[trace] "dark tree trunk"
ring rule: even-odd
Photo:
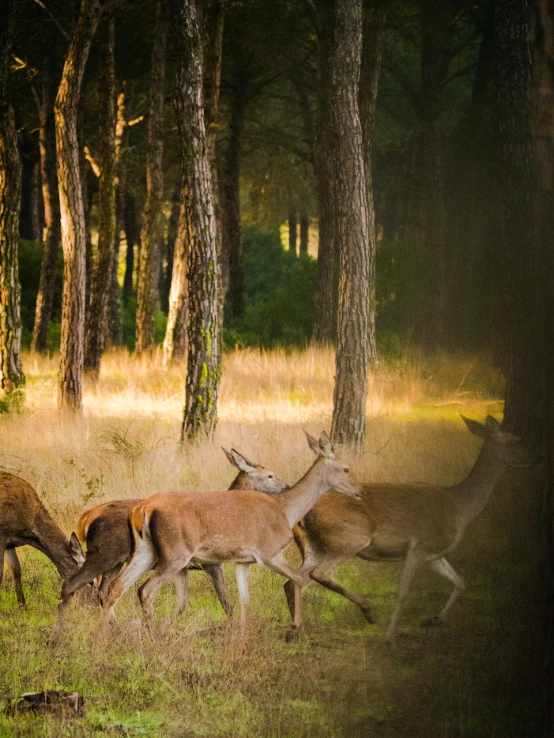
[[[42,236],[40,225],[40,208],[39,169],[40,153],[36,143],[26,135],[20,142],[19,149],[22,162],[22,178],[19,232],[21,238],[33,241],[42,241]]]
[[[332,146],[331,153],[333,161],[337,234],[340,258],[338,328],[332,435],[337,443],[349,445],[359,451],[364,444],[368,372],[371,361],[370,326],[370,282],[372,275],[368,245],[370,238],[362,129],[359,112],[359,87],[362,45],[362,0],[337,0],[334,34],[329,63],[332,96],[331,115]]]
[[[126,241],[126,251],[125,270],[123,288],[123,298],[125,302],[128,302],[132,295],[133,291],[134,260],[134,252],[137,241],[136,214],[136,205],[134,196],[126,192],[123,197],[123,224]]]
[[[40,123],[39,140],[41,163],[42,187],[45,221],[44,251],[41,267],[39,286],[37,297],[31,349],[41,353],[46,351],[48,330],[51,318],[55,283],[55,269],[61,236],[59,194],[56,167],[56,147],[54,117],[54,83],[52,77],[52,60],[46,57],[42,73],[42,91],[39,114]]]
[[[80,151],[77,130],[78,109],[84,71],[94,33],[99,19],[100,7],[99,0],[83,0],[72,40],[69,48],[55,105],[57,162],[60,202],[62,242],[64,254],[64,285],[62,303],[62,327],[58,401],[60,406],[79,410],[82,405],[82,376],[84,353],[84,335],[86,267],[86,232],[80,168]]]
[[[297,226],[298,224],[296,214],[292,213],[288,217],[288,231],[289,237],[288,239],[289,251],[292,252],[296,257],[297,253]]]
[[[171,290],[174,260],[175,246],[178,231],[179,221],[180,199],[180,181],[176,187],[173,194],[171,211],[168,223],[166,244],[165,245],[167,264],[163,277],[163,295],[162,304],[169,315],[169,295]]]
[[[375,262],[376,254],[375,217],[372,172],[372,155],[376,105],[381,65],[381,56],[386,9],[383,0],[364,0],[363,5],[362,52],[359,99],[359,108],[362,131],[368,225],[368,255],[369,273],[368,296],[369,300],[368,333],[369,367],[374,372],[376,360],[375,325]]]
[[[183,185],[181,194],[187,243],[189,248],[188,269],[188,295],[190,310],[188,325],[188,358],[185,407],[182,430],[182,438],[194,439],[201,435],[212,436],[217,420],[217,406],[220,372],[220,334],[218,294],[220,277],[217,250],[216,224],[214,211],[210,162],[207,150],[203,103],[202,46],[194,0],[170,0],[178,62],[175,98],[178,132],[181,152]]]
[[[302,215],[300,218],[300,235],[299,252],[301,256],[308,254],[309,232],[310,220],[308,216]]]
[[[188,239],[187,222],[183,203],[179,207],[178,226],[173,252],[173,259],[172,278],[169,296],[168,318],[163,347],[163,360],[165,366],[175,359],[181,359],[186,355],[188,338],[187,333],[188,299],[187,273],[188,263]]]
[[[319,234],[316,290],[314,300],[314,322],[313,339],[316,344],[330,344],[335,336],[335,310],[334,289],[336,272],[335,265],[337,253],[332,163],[330,153],[332,149],[332,137],[330,126],[332,91],[329,65],[330,53],[333,35],[335,4],[320,0],[317,5],[319,18],[318,39],[318,60],[319,76],[317,93],[318,117],[315,137],[314,156],[314,171],[318,198],[319,220]]]
[[[10,54],[15,22],[15,1],[5,0],[0,7],[0,387],[1,399],[10,400],[18,396],[13,394],[26,383],[20,360],[21,337],[20,292],[18,265],[19,216],[21,191],[21,163],[17,145],[17,137],[13,110],[9,100],[7,80],[11,58]]]
[[[88,317],[86,324],[84,366],[85,370],[95,381],[99,375],[101,359],[106,344],[107,318],[111,287],[113,251],[116,237],[116,160],[115,137],[116,114],[115,61],[115,20],[111,18],[105,21],[100,45],[101,71],[100,81],[102,118],[101,123],[101,136],[102,146],[100,160],[98,227],[99,233],[97,255],[90,295]]]
[[[242,69],[237,74],[231,91],[230,110],[229,139],[225,156],[221,194],[222,216],[222,289],[229,294],[229,304],[231,316],[236,319],[242,315],[244,308],[244,277],[242,259],[242,242],[240,208],[240,167],[241,147],[247,98],[247,77]]]
[[[155,40],[152,54],[150,79],[148,127],[147,174],[147,189],[142,231],[137,290],[137,305],[135,350],[137,354],[152,349],[154,342],[154,314],[159,298],[158,291],[161,250],[163,235],[162,209],[163,205],[163,116],[166,58],[166,43],[168,27],[167,7],[165,0],[158,0],[157,8]]]

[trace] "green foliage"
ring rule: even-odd
[[[303,346],[310,340],[313,324],[313,302],[315,286],[316,264],[310,257],[297,258],[294,254],[283,250],[278,231],[262,232],[253,228],[247,230],[243,241],[245,284],[245,313],[241,319],[229,325],[224,332],[225,346],[232,347],[238,344],[245,346],[257,346],[265,348]]]
[[[123,343],[130,351],[134,351],[135,343],[136,321],[136,297],[132,296],[127,302],[121,301],[121,311],[123,334]],[[163,342],[165,334],[167,322],[167,316],[163,311],[159,310],[154,313],[154,343],[157,345]]]
[[[19,244],[19,275],[21,287],[21,308],[22,332],[22,345],[27,348],[31,343],[35,312],[36,300],[38,289],[44,248],[42,243],[20,239]],[[61,303],[63,272],[63,259],[60,247],[56,267],[56,276],[53,309],[53,318],[59,320],[61,308]],[[57,342],[53,347],[53,351],[59,347],[59,337]],[[49,337],[49,350],[50,348],[50,335]]]

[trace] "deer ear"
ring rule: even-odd
[[[230,464],[234,466],[236,466],[235,460],[234,459],[231,453],[223,447],[221,447],[221,448]]]
[[[75,532],[72,532],[70,537],[69,546],[72,558],[79,564],[83,563],[85,559],[85,555],[82,548],[81,544]]]
[[[319,445],[320,453],[327,458],[331,459],[335,457],[333,446],[326,432],[324,431],[320,434]]]
[[[304,430],[308,443],[312,451],[318,456],[319,456],[321,452],[320,449],[318,441],[305,430]]]
[[[251,473],[256,469],[256,465],[252,464],[247,458],[234,449],[230,452],[233,458],[233,463],[238,469],[247,473]]]
[[[487,437],[489,434],[485,426],[477,421],[468,418],[462,415],[459,415],[462,419],[471,433],[483,438]]]
[[[488,431],[496,432],[501,429],[501,425],[492,415],[488,414],[485,420],[485,426]]]

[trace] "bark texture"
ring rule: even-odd
[[[185,206],[182,202],[179,209],[178,227],[173,250],[173,260],[172,277],[169,295],[168,319],[163,347],[163,361],[166,366],[173,360],[183,358],[187,353],[188,294],[187,278],[188,260],[188,231],[185,210]]]
[[[36,306],[31,349],[41,353],[46,352],[48,330],[51,318],[55,283],[55,270],[61,235],[59,198],[56,165],[56,145],[54,115],[54,84],[51,58],[46,58],[42,72],[42,90],[39,113],[39,134],[40,160],[45,223],[44,248]]]
[[[126,192],[123,196],[123,225],[125,233],[126,243],[125,273],[123,287],[123,300],[128,301],[132,295],[133,291],[134,259],[134,252],[137,241],[136,212],[136,205],[134,196]]]
[[[310,220],[307,215],[302,215],[300,218],[300,230],[299,253],[301,255],[308,255],[309,232]]]
[[[163,233],[163,117],[166,58],[166,44],[168,28],[168,18],[166,0],[159,0],[157,4],[155,39],[152,53],[149,96],[147,170],[147,190],[141,237],[137,291],[137,306],[135,351],[139,354],[144,351],[152,349],[154,342],[154,314],[159,298],[158,292],[160,264]]]
[[[194,0],[170,0],[170,5],[178,62],[175,98],[178,131],[182,162],[182,186],[181,199],[189,253],[188,270],[188,294],[190,310],[188,325],[188,356],[185,406],[181,437],[193,439],[202,434],[212,436],[217,420],[217,403],[219,386],[221,341],[219,319],[219,270],[210,160],[207,152],[203,102],[202,45]]]
[[[40,153],[36,141],[25,134],[20,141],[19,148],[22,164],[21,206],[20,211],[19,231],[21,238],[34,241],[41,241],[42,237],[40,222],[40,215],[41,205],[40,201],[39,170]]]
[[[78,109],[84,71],[94,33],[99,19],[100,7],[99,0],[83,0],[75,29],[67,55],[55,104],[57,167],[59,187],[62,242],[64,257],[64,284],[62,302],[62,327],[58,403],[61,408],[80,409],[82,405],[82,378],[84,354],[84,336],[86,265],[86,232],[80,166],[80,152],[77,128]]]
[[[337,235],[340,258],[338,326],[332,436],[337,443],[347,444],[359,451],[364,443],[368,372],[371,358],[369,334],[370,324],[370,289],[371,269],[368,245],[370,240],[363,140],[358,101],[362,45],[362,0],[338,0],[336,4],[335,30],[329,61],[332,94],[331,123]]]
[[[22,370],[20,358],[21,340],[20,289],[18,267],[19,215],[21,191],[21,163],[17,145],[17,137],[13,111],[8,95],[8,74],[11,48],[15,19],[15,0],[5,0],[0,9],[0,397],[7,400],[15,398],[15,392],[25,384],[25,377]]]
[[[115,23],[112,17],[105,21],[101,36],[101,66],[100,85],[102,105],[102,147],[100,162],[98,220],[98,246],[86,323],[84,367],[91,378],[96,380],[99,374],[101,359],[106,343],[107,317],[112,281],[112,266],[114,246],[116,238],[116,158],[115,137],[116,115],[115,58]]]

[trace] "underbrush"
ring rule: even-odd
[[[484,513],[475,522],[450,560],[469,585],[442,629],[421,629],[420,622],[442,609],[450,587],[431,572],[423,572],[415,581],[401,622],[396,649],[389,649],[381,639],[394,603],[399,564],[352,561],[338,570],[337,579],[371,597],[378,623],[370,626],[352,604],[315,584],[305,592],[305,634],[290,644],[283,638],[288,621],[282,578],[253,566],[248,640],[242,644],[237,623],[226,621],[204,574],[192,572],[189,610],[155,646],[138,623],[140,612],[135,594],[130,590],[118,607],[119,623],[106,635],[99,634],[100,612],[82,596],[71,605],[64,636],[56,646],[47,645],[61,583],[55,569],[40,553],[20,548],[28,611],[19,611],[8,574],[0,591],[0,736],[8,738],[55,736],[123,736],[239,738],[280,738],[438,736],[448,738],[537,736],[539,720],[542,630],[538,481],[535,469],[507,472]],[[316,433],[330,426],[333,367],[332,352],[312,349],[299,353],[240,351],[225,357],[218,429],[215,440],[181,448],[178,443],[185,366],[177,364],[164,371],[158,356],[136,360],[121,352],[106,355],[97,387],[86,386],[84,416],[73,419],[55,411],[57,358],[23,357],[28,380],[26,409],[0,418],[0,466],[29,480],[68,534],[84,508],[111,498],[144,496],[160,490],[225,489],[234,475],[218,446],[234,447],[291,483],[300,477],[314,460],[301,429]],[[417,356],[391,364],[382,364],[370,389],[366,451],[351,464],[359,479],[453,484],[467,473],[479,451],[479,441],[465,430],[458,412],[481,420],[487,412],[502,413],[500,380],[483,359]],[[75,720],[6,715],[10,702],[23,692],[44,689],[78,690],[86,699],[86,717]],[[174,604],[173,589],[168,586],[157,599],[157,616],[161,620]],[[226,580],[236,601],[232,567],[225,567]]]

